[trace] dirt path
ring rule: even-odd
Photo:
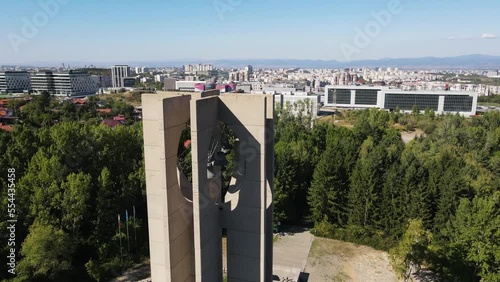
[[[328,281],[341,282],[349,282],[353,281],[368,282],[372,281],[375,282],[396,282],[398,280],[390,265],[387,252],[378,251],[368,247],[356,245],[349,243],[328,239],[315,238],[312,245],[305,271],[311,274],[308,282],[324,282]]]
[[[128,282],[132,281],[147,282],[151,282],[151,279],[146,277],[150,277],[151,273],[150,272],[150,261],[148,260],[140,264],[136,265],[130,269],[126,271],[123,275],[112,280],[109,282]]]

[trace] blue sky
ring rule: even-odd
[[[204,60],[248,58],[349,60],[433,56],[443,57],[470,54],[500,55],[500,27],[498,17],[500,1],[496,0],[475,1],[471,0],[399,0],[402,11],[393,14],[388,8],[389,3],[395,0],[233,0],[10,0],[0,0],[3,13],[0,19],[0,64],[44,62],[58,63],[74,61],[109,64],[124,62],[196,59]],[[373,13],[383,11],[391,15],[387,25],[378,23]],[[362,44],[355,44],[360,31],[364,32],[372,27],[372,32]],[[44,3],[51,3],[50,9],[44,9]],[[35,27],[34,32],[25,26]]]

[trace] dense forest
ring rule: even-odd
[[[17,264],[15,276],[7,272],[9,248],[6,239],[0,246],[2,270],[0,280],[25,281],[104,281],[120,273],[121,269],[126,268],[148,256],[147,215],[146,207],[142,133],[141,123],[132,123],[128,126],[109,127],[101,125],[96,113],[96,98],[82,106],[75,106],[71,101],[59,102],[47,95],[36,96],[21,112],[18,107],[23,101],[13,101],[11,107],[16,109],[20,121],[11,132],[0,132],[0,175],[1,186],[0,195],[2,210],[0,217],[0,238],[8,238],[7,207],[8,203],[7,186],[8,169],[14,168],[15,195],[13,195],[17,217],[16,234]],[[133,108],[120,101],[108,101],[113,113],[123,113],[130,117]],[[126,209],[129,215],[129,240],[126,239]],[[121,214],[121,233],[118,224],[118,214]],[[122,244],[123,256],[120,251],[120,239]]]
[[[332,122],[311,122],[307,115],[292,116],[288,110],[280,113],[277,123],[276,139],[275,194],[275,220],[296,222],[310,219],[314,224],[313,232],[317,235],[371,246],[378,249],[389,251],[394,268],[401,277],[408,278],[410,272],[419,271],[422,266],[431,269],[445,281],[500,281],[500,113],[496,112],[468,119],[456,115],[436,116],[430,111],[422,113],[416,109],[412,114],[392,113],[373,109],[348,112],[346,117],[352,124],[352,128],[335,126]],[[425,135],[406,144],[402,141],[400,129],[424,128]]]
[[[491,112],[485,115],[468,119],[455,115],[437,116],[429,110],[422,114],[416,109],[412,114],[392,113],[376,110],[354,111],[336,116],[336,123],[329,120],[313,121],[305,110],[298,114],[289,107],[277,112],[275,140],[275,222],[285,224],[314,224],[313,234],[371,246],[389,252],[394,269],[403,277],[423,267],[431,270],[447,281],[500,281],[500,113]],[[25,281],[105,281],[148,256],[147,224],[142,133],[141,123],[132,121],[132,107],[122,101],[89,99],[85,105],[76,106],[69,101],[59,102],[46,95],[36,97],[21,110],[24,101],[13,101],[11,106],[21,119],[12,132],[0,132],[1,205],[6,209],[8,202],[8,168],[15,168],[17,274],[14,278],[5,270],[0,273],[0,280]],[[101,125],[97,111],[98,103],[103,103],[115,114],[126,114],[128,125],[111,128]],[[131,235],[129,253],[125,231],[125,209],[131,216],[134,206],[136,210],[135,224],[129,220],[130,233],[137,233],[137,240]],[[402,141],[401,130],[410,130],[421,128],[426,134],[406,144]],[[7,238],[8,214],[0,213],[0,237]],[[0,254],[8,254],[8,248],[6,240],[0,247]],[[9,259],[1,255],[0,263],[5,266]],[[117,221],[118,213],[122,219],[121,233]]]

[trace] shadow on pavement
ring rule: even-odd
[[[297,226],[282,226],[279,228],[279,232],[276,234],[283,235],[293,235],[298,233],[302,233],[310,230],[311,229],[307,227]]]
[[[309,273],[301,272],[300,274],[297,282],[307,282],[309,278],[310,273],[309,275]]]

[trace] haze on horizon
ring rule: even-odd
[[[500,26],[494,25],[500,5],[498,1],[447,0],[435,1],[385,0],[336,1],[320,0],[301,1],[261,0],[206,0],[176,1],[90,0],[85,1],[67,0],[41,0],[37,1],[10,1],[2,4],[6,12],[0,19],[0,64],[13,64],[79,62],[110,64],[139,61],[165,61],[235,59],[314,59],[343,61],[386,58],[445,57],[473,54],[500,55]]]

